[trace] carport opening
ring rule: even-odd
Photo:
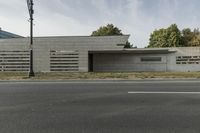
[[[89,72],[93,72],[94,71],[93,68],[93,54],[89,54],[88,59],[88,68],[89,66],[88,70]]]

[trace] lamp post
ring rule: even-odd
[[[33,12],[34,14],[33,5],[33,0],[27,0],[27,4],[29,12],[30,18],[30,47],[29,45],[30,56],[29,71],[29,77],[31,77],[35,76],[33,69]]]

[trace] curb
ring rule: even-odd
[[[53,83],[59,82],[68,83],[73,82],[71,83],[86,82],[84,83],[90,82],[94,82],[98,83],[103,82],[111,82],[115,83],[120,82],[138,82],[153,81],[151,82],[158,81],[176,81],[174,82],[181,81],[189,81],[200,82],[200,79],[196,78],[152,78],[154,79],[151,78],[147,79],[129,79],[131,80],[123,79],[72,79],[68,80],[62,79],[50,80],[52,79],[46,80],[36,80],[38,79],[34,80],[29,79],[23,80],[0,80],[0,83],[13,83],[20,82],[18,83],[30,82],[34,83],[35,82],[55,82]]]

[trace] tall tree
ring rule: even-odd
[[[182,34],[181,41],[182,46],[183,46],[187,47],[191,45],[190,43],[192,42],[193,38],[193,34],[190,28],[186,28],[182,30]]]
[[[189,47],[200,46],[200,32],[198,28],[193,30],[193,32],[190,28],[186,28],[182,30],[182,35],[181,42],[182,46],[187,47]]]
[[[176,24],[172,24],[167,30],[168,34],[168,43],[167,47],[179,47],[181,44],[180,45],[181,41],[181,33],[177,25]]]
[[[109,36],[114,35],[123,35],[121,31],[117,26],[116,28],[113,24],[109,24],[105,26],[102,26],[98,29],[97,30],[92,32],[92,36],[108,36],[111,35]]]
[[[155,30],[150,36],[150,41],[148,47],[176,47],[180,46],[181,40],[181,33],[176,24],[172,24],[172,25],[165,29],[163,28],[159,30]]]
[[[119,35],[123,35],[123,34],[119,28],[114,26],[113,24],[107,24],[106,26],[102,26],[98,29],[95,31],[93,31],[91,36],[106,36]],[[130,44],[130,42],[126,42],[124,49],[125,48],[132,48],[133,45]]]

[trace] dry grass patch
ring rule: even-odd
[[[96,80],[99,79],[126,79],[130,80],[139,79],[150,79],[161,78],[165,79],[178,78],[196,78],[196,79],[200,78],[200,72],[135,72],[119,73],[121,72],[111,73],[107,72],[107,73],[96,72],[92,73],[72,73],[64,72],[56,73],[58,72],[54,72],[50,73],[35,73],[35,77],[30,78],[33,80],[68,80],[73,79],[71,80],[82,79]],[[28,77],[28,73],[18,72],[0,72],[0,80],[24,80],[29,79]]]
[[[28,77],[28,73],[22,72],[0,72],[0,80],[18,80],[27,79]]]
[[[128,79],[128,74],[122,73],[36,73],[36,77],[33,79]]]
[[[199,78],[200,76],[200,72],[144,72],[140,73],[136,73],[135,77],[136,76],[138,78]]]

